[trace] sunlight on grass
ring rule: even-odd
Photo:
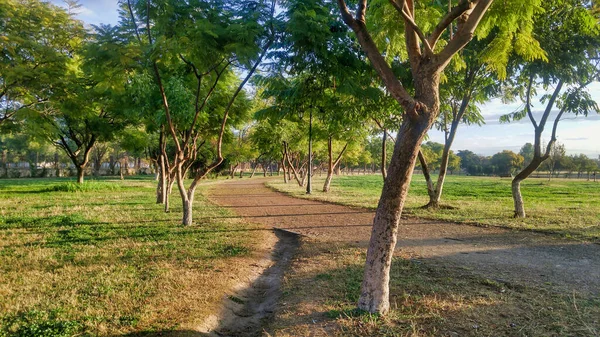
[[[206,185],[200,188],[196,196],[194,225],[186,228],[180,225],[180,203],[175,192],[172,197],[172,213],[164,213],[161,206],[155,203],[155,182],[149,179],[91,181],[80,187],[72,188],[73,183],[60,179],[45,180],[28,179],[24,180],[0,180],[0,335],[38,336],[102,335],[140,331],[166,331],[185,327],[192,328],[200,324],[207,315],[216,312],[225,293],[239,282],[239,278],[250,265],[265,254],[257,243],[264,242],[265,232],[257,231],[258,227],[244,224],[237,219],[232,219],[230,211],[211,204],[205,197]]]

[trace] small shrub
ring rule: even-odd
[[[81,328],[81,324],[76,321],[60,319],[58,311],[43,312],[45,311],[30,310],[32,311],[24,311],[11,315],[7,315],[0,319],[0,337],[10,337],[14,336],[25,337],[51,337],[74,336]]]
[[[80,184],[73,182],[68,182],[52,186],[44,191],[51,192],[85,192],[108,191],[112,191],[117,190],[121,187],[117,184],[102,182],[91,181]]]

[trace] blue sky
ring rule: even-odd
[[[518,152],[522,145],[528,142],[533,143],[533,128],[528,119],[508,124],[498,122],[499,116],[519,109],[520,103],[505,105],[498,100],[494,100],[480,107],[487,124],[483,126],[470,126],[460,125],[453,147],[454,150],[468,149],[478,154],[491,155],[505,149]],[[598,158],[600,154],[600,114],[594,114],[586,118],[582,117],[564,116],[558,127],[557,137],[559,142],[564,144],[568,153],[573,154],[583,153],[592,158]],[[118,0],[80,0],[82,6],[78,18],[89,24],[97,24],[102,23],[114,25],[118,23]],[[600,83],[596,82],[589,86],[589,90],[593,97],[600,103]],[[430,134],[430,140],[439,142],[443,142],[443,134],[433,130]],[[543,109],[543,104],[534,101],[533,111],[539,115]],[[544,140],[549,140],[551,125],[547,125]],[[51,0],[51,2],[59,5],[63,4],[62,0]]]

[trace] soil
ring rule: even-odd
[[[395,255],[429,264],[461,269],[503,283],[544,287],[561,292],[576,293],[586,296],[600,296],[600,245],[569,240],[539,233],[425,220],[413,218],[403,218],[400,225]],[[210,193],[212,201],[222,206],[231,208],[234,213],[250,222],[264,225],[275,230],[279,240],[270,259],[272,266],[258,269],[264,271],[253,283],[225,301],[224,308],[220,315],[212,318],[217,326],[210,335],[244,336],[260,334],[260,322],[268,318],[274,309],[278,298],[281,279],[298,245],[298,240],[295,235],[308,237],[321,243],[338,242],[367,248],[369,240],[374,212],[369,210],[294,198],[272,190],[265,186],[266,179],[233,179],[215,186]]]

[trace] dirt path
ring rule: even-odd
[[[600,245],[581,243],[536,233],[481,227],[415,219],[404,219],[400,226],[396,254],[433,263],[449,264],[469,270],[482,276],[501,281],[522,284],[551,286],[559,290],[600,296]],[[232,210],[249,221],[291,231],[325,242],[340,241],[366,247],[369,239],[372,220],[374,215],[372,211],[293,198],[265,187],[265,179],[238,179],[218,185],[211,193],[211,197],[215,202]]]

